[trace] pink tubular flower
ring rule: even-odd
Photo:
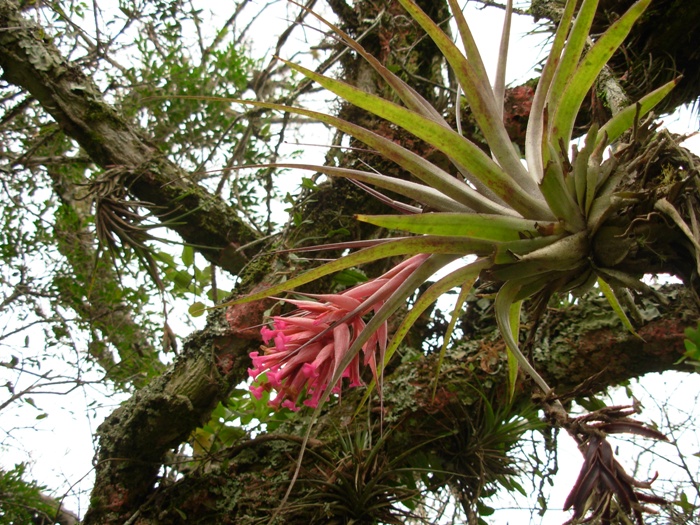
[[[248,372],[254,381],[250,388],[252,394],[260,400],[264,391],[276,390],[277,395],[270,405],[298,410],[300,397],[305,391],[308,398],[302,402],[309,407],[316,407],[323,393],[330,387],[333,393],[340,393],[342,379],[333,385],[329,384],[339,365],[365,326],[362,316],[371,312],[376,312],[406,279],[414,271],[427,259],[429,255],[421,254],[410,258],[378,278],[348,289],[338,294],[307,295],[311,300],[285,300],[298,308],[290,317],[274,316],[271,328],[263,327],[261,333],[265,346],[261,346],[261,352],[249,353],[254,365]],[[387,326],[385,321],[362,347],[363,364],[370,367],[376,380],[378,362],[382,362],[387,345]],[[343,371],[342,378],[348,378],[351,386],[362,386],[360,374],[360,355],[356,354],[347,368]],[[257,382],[258,375],[266,373],[267,382]]]

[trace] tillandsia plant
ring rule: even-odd
[[[443,293],[461,286],[454,313],[459,311],[477,279],[498,286],[494,314],[508,350],[511,393],[520,367],[547,396],[552,390],[520,350],[517,335],[522,301],[529,298],[542,305],[555,293],[584,293],[597,283],[627,327],[633,329],[617,298],[622,292],[646,288],[636,277],[608,266],[596,246],[611,220],[643,198],[617,189],[627,174],[622,158],[626,147],[616,142],[676,85],[672,81],[615,114],[603,127],[590,126],[581,148],[571,147],[575,121],[587,92],[652,0],[639,0],[593,41],[589,33],[598,2],[567,0],[533,99],[525,143],[525,163],[511,142],[502,120],[508,33],[504,30],[496,82],[492,89],[473,36],[456,0],[449,0],[464,52],[411,0],[398,0],[408,13],[430,36],[448,62],[490,150],[490,155],[451,126],[424,98],[337,27],[320,18],[345,44],[365,59],[388,84],[400,102],[391,101],[291,63],[286,64],[347,101],[407,131],[448,156],[460,176],[456,177],[419,155],[374,132],[339,118],[310,110],[265,103],[245,102],[256,106],[314,118],[360,140],[411,174],[418,182],[406,181],[376,173],[338,167],[283,164],[277,166],[304,168],[398,193],[420,206],[402,205],[400,215],[357,216],[362,221],[411,235],[361,243],[361,249],[263,291],[232,301],[230,305],[274,296],[334,272],[391,256],[412,256],[406,263],[377,280],[336,295],[321,295],[292,303],[300,308],[289,317],[275,317],[272,329],[265,329],[263,354],[253,354],[255,379],[266,373],[268,381],[252,388],[278,390],[278,403],[293,407],[308,394],[317,418],[322,406],[346,375],[357,385],[356,365],[361,350],[376,376],[420,315]],[[472,261],[436,280],[418,299],[388,342],[385,322],[415,290],[445,265],[469,255]],[[615,153],[604,155],[609,145],[616,144]],[[508,1],[506,29],[513,9]],[[374,315],[365,323],[361,318],[370,312]]]
[[[511,380],[519,365],[547,395],[551,389],[521,352],[516,337],[522,300],[535,297],[541,303],[557,292],[582,294],[597,283],[627,327],[633,329],[616,296],[627,288],[646,288],[636,277],[607,267],[596,258],[596,242],[609,221],[640,197],[615,191],[627,173],[618,160],[625,147],[605,158],[606,147],[614,143],[675,86],[671,81],[613,116],[603,127],[590,126],[583,147],[567,152],[582,102],[606,64],[652,0],[639,0],[592,43],[589,33],[598,1],[584,0],[574,18],[577,2],[568,0],[534,95],[525,142],[525,164],[509,138],[502,121],[508,30],[504,32],[495,87],[491,86],[473,36],[456,0],[449,0],[465,53],[411,0],[399,0],[411,17],[420,24],[442,52],[458,81],[491,152],[491,156],[453,128],[424,98],[337,27],[322,19],[346,44],[365,59],[388,84],[402,103],[393,102],[288,62],[288,66],[300,72],[343,99],[406,130],[448,156],[460,174],[459,179],[419,155],[374,132],[339,118],[305,109],[258,102],[245,102],[259,107],[303,115],[324,122],[361,141],[406,170],[421,182],[406,181],[376,173],[338,167],[297,164],[275,164],[317,171],[333,177],[343,177],[400,194],[425,207],[402,206],[400,215],[357,216],[358,220],[414,235],[361,243],[362,249],[260,292],[232,301],[228,305],[258,300],[290,290],[334,272],[387,257],[424,255],[401,282],[355,298],[351,305],[342,294],[334,299],[319,295],[319,308],[335,309],[335,317],[324,317],[324,330],[307,332],[304,342],[297,333],[294,346],[267,367],[278,377],[287,362],[297,362],[308,344],[315,344],[372,310],[373,318],[349,339],[339,335],[342,351],[335,347],[331,376],[324,383],[331,389],[335,387],[352,362],[394,312],[436,271],[459,258],[472,255],[476,259],[436,281],[418,300],[386,347],[379,345],[384,360],[389,358],[420,314],[442,294],[456,287],[463,287],[455,310],[460,310],[467,293],[477,278],[500,285],[495,302],[496,318],[511,357]],[[286,349],[282,318],[275,319],[277,338],[267,354]],[[312,319],[309,302],[304,302],[298,317]],[[298,386],[283,394],[286,399],[302,393]],[[317,404],[328,396],[318,397],[316,386],[312,387]],[[509,1],[506,15],[509,20],[513,8]],[[266,368],[256,365],[256,376]]]

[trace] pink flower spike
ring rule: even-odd
[[[251,393],[255,398],[259,400],[262,398],[263,394],[266,390],[265,385],[261,385],[257,387],[251,385],[250,389]]]
[[[361,303],[360,301],[348,295],[342,293],[340,294],[305,294],[309,297],[330,303],[339,308],[347,311],[351,311],[358,307]]]
[[[340,394],[345,377],[352,387],[362,385],[360,365],[369,366],[376,381],[379,367],[383,364],[388,338],[387,322],[382,323],[361,348],[363,359],[356,353],[342,371],[341,380],[331,385],[332,379],[347,356],[350,349],[366,327],[362,315],[378,312],[384,303],[416,269],[420,267],[430,255],[420,254],[407,259],[380,277],[348,289],[338,294],[307,295],[310,300],[286,300],[298,308],[291,315],[274,317],[270,326],[260,329],[264,344],[259,352],[250,352],[253,366],[249,371],[249,376],[255,380],[250,390],[256,397],[261,396],[264,391],[275,390],[278,394],[269,404],[274,407],[284,407],[298,411],[299,403],[316,408],[321,398],[329,389],[333,393]],[[267,378],[267,382],[259,384],[261,373]]]

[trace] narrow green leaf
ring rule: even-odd
[[[598,0],[584,0],[577,14],[564,48],[561,59],[554,77],[548,98],[548,103],[551,111],[558,108],[562,101],[563,94],[579,64],[584,47],[589,36],[590,28],[597,10]]]
[[[528,195],[536,195],[536,187],[533,180],[523,166],[513,146],[503,123],[491,86],[481,78],[472,62],[465,58],[449,36],[416,4],[411,0],[398,0],[414,20],[421,25],[438,47],[452,68],[465,94],[473,115],[486,139],[491,150],[498,162],[517,184],[520,189],[525,189]],[[452,154],[449,155],[468,167],[471,165]],[[471,172],[479,177],[479,172],[470,168]],[[503,198],[502,194],[494,190],[499,197]]]
[[[626,131],[632,127],[636,118],[640,118],[645,115],[655,107],[660,101],[664,99],[677,84],[681,78],[677,78],[665,84],[641,98],[638,102],[627,107],[614,116],[599,130],[596,141],[597,145],[605,141],[609,144],[614,142]]]
[[[435,398],[440,375],[441,368],[457,321],[469,294],[473,287],[478,277],[478,271],[473,274],[466,277],[465,281],[461,284],[461,288],[451,315],[449,323],[443,335],[443,343],[439,355],[434,378],[432,392],[432,399]]]
[[[624,311],[618,299],[613,290],[603,278],[599,276],[597,280],[597,283],[613,310],[621,321],[624,327],[632,334],[640,339],[644,339],[635,331],[631,322]]]
[[[507,61],[511,26],[512,12],[513,7],[512,0],[507,0],[505,11],[505,16],[498,58],[496,77],[493,90],[501,120],[503,119],[503,109],[505,94],[505,82]]]
[[[559,224],[555,222],[541,222],[504,216],[461,213],[424,213],[412,215],[356,215],[357,220],[390,229],[401,230],[418,234],[426,234],[444,236],[454,236],[498,242],[513,241],[541,236],[540,232],[559,233]]]
[[[414,255],[419,253],[446,254],[463,256],[471,253],[479,255],[489,255],[494,249],[494,244],[486,241],[429,236],[422,236],[394,240],[390,240],[384,243],[363,249],[303,273],[298,276],[256,293],[251,294],[216,306],[223,307],[255,301],[279,294],[315,280],[335,272],[391,256],[406,255]]]
[[[448,0],[466,54],[467,59],[472,66],[476,80],[480,86],[489,87],[489,80],[487,72],[484,66],[482,58],[467,22],[463,14],[462,9],[457,0]]]
[[[570,142],[575,119],[584,98],[593,85],[599,73],[622,43],[636,21],[646,9],[651,0],[640,0],[628,9],[626,13],[613,23],[603,35],[598,39],[587,53],[571,78],[568,82],[565,90],[557,106],[552,127],[552,140],[558,141],[560,137],[566,145]]]
[[[408,108],[447,126],[446,122],[440,113],[423,97],[413,88],[388,69],[378,60],[364,49],[359,43],[337,26],[331,23],[310,9],[296,2],[292,2],[308,12],[322,22],[341,38],[346,44],[368,62],[372,67],[396,93]]]
[[[565,270],[570,269],[571,265],[587,259],[590,251],[588,235],[586,231],[582,231],[561,238],[543,247],[523,255],[519,258],[520,262],[536,261],[541,262],[550,270]]]
[[[535,181],[539,183],[544,176],[544,169],[550,152],[542,147],[548,143],[547,137],[548,133],[548,116],[547,102],[553,80],[558,68],[577,2],[576,0],[567,0],[562,17],[557,28],[549,55],[539,79],[533,100],[526,133],[525,146],[525,153],[528,169]]]
[[[518,215],[515,211],[494,202],[475,191],[467,185],[415,153],[378,134],[344,120],[323,113],[277,104],[241,100],[229,99],[228,102],[235,102],[273,110],[277,110],[309,117],[334,127],[354,137],[380,152],[383,156],[399,165],[423,182],[459,202],[478,212],[511,215]],[[491,159],[479,150],[482,156],[492,163]],[[217,99],[221,101],[226,99]]]
[[[576,202],[575,196],[568,187],[560,162],[558,162],[558,154],[552,150],[551,156],[554,157],[548,163],[545,169],[545,174],[540,184],[540,189],[551,210],[557,218],[564,221],[566,229],[573,232],[583,230],[586,224],[582,214]]]
[[[430,186],[376,173],[346,168],[306,164],[284,163],[274,163],[262,165],[246,165],[253,168],[260,166],[310,170],[334,177],[341,177],[366,183],[397,193],[438,211],[461,212],[475,211],[465,205],[458,202]],[[501,208],[507,213],[515,213],[507,208]]]
[[[503,243],[496,246],[496,250],[492,256],[493,262],[499,265],[518,262],[524,255],[549,246],[564,238],[567,234],[559,234],[557,235],[551,235],[529,239],[524,239]]]
[[[487,268],[493,263],[488,259],[479,259],[454,271],[432,284],[419,298],[404,319],[399,327],[396,331],[387,349],[383,365],[386,366],[396,350],[420,315],[443,294],[452,289],[463,284],[473,278],[477,278],[481,271]]]
[[[541,388],[545,394],[549,394],[551,389],[540,375],[532,366],[520,350],[511,322],[511,309],[512,305],[519,301],[517,298],[525,282],[521,281],[511,280],[503,285],[496,296],[494,307],[497,322],[502,336],[507,346],[517,360],[520,366],[536,383]]]
[[[517,381],[519,365],[517,357],[510,348],[506,344],[508,368],[509,390],[509,399],[512,403],[514,396]],[[514,334],[518,334],[520,329],[520,316],[522,303],[522,299],[513,303],[510,308],[509,317],[510,317],[509,321],[511,332]]]
[[[598,187],[603,177],[609,177],[613,170],[613,164],[617,162],[613,156],[606,161],[603,161],[603,157],[607,144],[607,139],[597,143],[596,137],[596,145],[588,160],[588,164],[586,172],[586,192],[585,199],[582,210],[585,217],[589,217]]]
[[[576,200],[581,211],[584,212],[586,208],[586,202],[589,174],[589,160],[595,148],[595,140],[597,136],[598,126],[594,124],[588,131],[583,148],[579,152],[573,164],[573,177],[575,185]]]
[[[351,103],[399,126],[435,147],[464,166],[501,199],[526,217],[538,219],[551,219],[549,212],[543,202],[529,193],[514,180],[513,172],[506,172],[477,146],[454,131],[430,119],[375,95],[370,94],[343,82],[320,75],[310,70],[289,62],[284,62],[291,68],[312,79],[325,88]],[[524,172],[522,164],[517,160],[518,168]],[[508,148],[513,149],[508,140]]]

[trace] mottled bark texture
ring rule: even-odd
[[[132,122],[127,122],[113,107],[106,103],[94,82],[75,64],[68,62],[51,42],[51,39],[41,27],[20,14],[18,1],[2,0],[0,4],[0,65],[3,79],[29,92],[56,121],[67,135],[75,140],[88,154],[94,163],[103,169],[135,198],[151,205],[157,215],[168,221],[168,226],[178,233],[184,241],[200,248],[201,253],[211,262],[233,273],[237,273],[245,262],[244,255],[236,249],[257,239],[256,233],[238,217],[235,211],[218,198],[191,181],[187,173],[164,157],[155,146],[147,141]]]
[[[515,400],[509,404],[505,378],[504,347],[490,315],[491,304],[481,303],[470,311],[471,337],[452,347],[442,366],[434,399],[432,393],[438,356],[409,359],[385,379],[381,406],[376,396],[358,415],[354,415],[365,389],[345,391],[341,403],[333,402],[316,426],[300,479],[286,509],[282,512],[279,523],[346,523],[353,519],[363,523],[390,522],[402,516],[393,503],[420,495],[411,478],[428,480],[427,491],[451,485],[468,506],[482,492],[512,471],[510,454],[523,430],[538,426],[527,380],[521,378]],[[584,301],[580,305],[548,310],[532,345],[535,363],[558,395],[584,397],[627,379],[647,373],[683,368],[675,363],[684,352],[683,331],[700,313],[691,293],[682,287],[670,287],[663,291],[671,300],[668,308],[645,301],[647,321],[638,329],[643,341],[627,332],[604,301]],[[295,420],[272,433],[241,440],[232,447],[190,464],[187,475],[179,481],[163,480],[140,510],[135,524],[219,523],[246,524],[265,523],[284,495],[299,452],[299,421]],[[423,467],[437,472],[431,479],[420,475]],[[506,424],[515,416],[521,417],[513,429]],[[495,419],[490,421],[487,411],[495,410]],[[380,408],[384,419],[380,428]]]
[[[342,404],[334,403],[316,425],[300,481],[279,523],[328,523],[332,517],[390,521],[399,519],[392,506],[396,500],[410,500],[419,491],[411,480],[427,467],[436,475],[422,479],[428,490],[449,485],[467,509],[485,488],[509,472],[508,454],[523,430],[535,424],[524,419],[515,429],[504,424],[515,414],[532,417],[529,383],[522,379],[514,403],[508,403],[502,362],[503,344],[495,332],[490,303],[484,300],[472,305],[462,322],[465,340],[451,348],[440,375],[436,396],[431,395],[436,359],[414,352],[413,359],[397,367],[385,381],[383,406],[373,399],[370,405],[371,429],[365,412],[353,417],[364,390],[345,393]],[[257,333],[246,329],[261,322],[266,304],[251,304],[211,313],[205,329],[190,336],[176,364],[118,408],[99,428],[95,483],[85,524],[204,523],[262,523],[278,506],[297,458],[303,418],[253,439],[248,437],[204,461],[194,462],[178,482],[158,477],[169,453],[185,441],[194,429],[209,419],[212,409],[247,377],[248,353],[260,344]],[[78,67],[62,58],[43,31],[20,15],[15,1],[0,0],[0,63],[4,79],[27,90],[100,167],[121,169],[123,184],[136,198],[156,204],[171,216],[187,215],[187,222],[169,225],[188,242],[201,247],[209,261],[237,273],[242,260],[229,254],[256,237],[231,208],[189,181],[187,174],[166,160],[108,105]],[[611,311],[594,301],[546,312],[528,345],[535,364],[560,395],[580,386],[577,395],[586,395],[635,376],[674,368],[683,350],[683,329],[698,319],[697,276],[684,239],[672,223],[652,210],[633,210],[605,233],[610,249],[597,254],[607,265],[634,272],[665,270],[684,278],[687,286],[662,291],[668,306],[641,297],[638,330],[644,341],[625,332]],[[330,2],[345,29],[355,37],[372,27],[362,44],[401,73],[438,105],[448,103],[452,94],[441,87],[440,60],[428,39],[419,38],[395,2],[357,1],[350,10],[344,1]],[[667,137],[655,138],[650,133],[630,147],[628,190],[668,198],[689,217],[698,211],[695,158]],[[314,235],[324,238],[330,226],[351,224],[348,216],[366,203],[346,200],[347,183],[331,182],[311,197],[300,212],[313,221],[289,231],[278,243],[295,245]],[[243,293],[287,270],[297,270],[283,257],[266,255],[264,244],[254,246],[260,255],[247,267],[239,293]],[[343,117],[372,127],[440,162],[440,155],[354,108],[342,107]],[[364,65],[349,58],[343,65],[348,79],[373,91],[384,90]],[[507,116],[521,125],[527,117],[528,90],[512,92]],[[357,151],[340,159],[345,166],[365,162],[393,174],[396,168],[375,157]],[[443,2],[424,1],[439,22],[448,15]],[[425,334],[419,327],[413,338],[419,346]],[[351,238],[368,232],[350,228]],[[486,417],[491,407],[498,417]]]

